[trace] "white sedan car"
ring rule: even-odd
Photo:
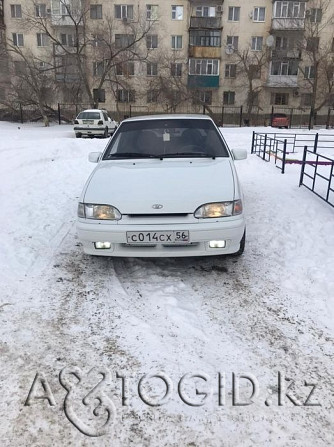
[[[161,115],[126,119],[119,126],[103,153],[95,152],[89,154],[89,161],[98,163],[85,185],[78,206],[78,235],[85,252],[92,255],[140,257],[167,257],[242,254],[245,243],[245,222],[241,190],[233,160],[247,158],[246,150],[230,151],[222,135],[210,117],[202,115]]]
[[[113,134],[117,127],[118,123],[108,116],[107,112],[105,110],[95,109],[88,109],[80,112],[74,121],[74,130],[76,138],[80,138],[83,136],[100,136],[106,138]]]

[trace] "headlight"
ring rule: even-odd
[[[120,220],[122,216],[120,212],[114,207],[109,205],[89,204],[79,203],[78,208],[78,217],[82,218],[102,220]]]
[[[234,215],[238,215],[242,213],[242,200],[237,200],[235,201],[223,202],[209,203],[201,206],[194,212],[194,217],[199,218],[215,218],[226,217]]]

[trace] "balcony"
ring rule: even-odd
[[[218,88],[219,86],[219,75],[215,76],[216,75],[188,75],[188,87],[191,88]]]
[[[189,46],[189,50],[188,51],[189,57],[195,58],[214,59],[220,59],[221,57],[221,47],[214,47],[194,46]]]
[[[284,87],[289,88],[293,88],[298,87],[298,76],[296,75],[269,75],[268,78],[267,83],[267,87],[279,87],[283,88]]]
[[[221,17],[191,17],[190,20],[190,29],[222,29],[221,21]]]
[[[274,30],[291,30],[296,31],[300,30],[300,31],[304,30],[305,24],[305,19],[303,18],[273,18],[272,20],[271,29]]]
[[[272,59],[274,60],[293,59],[301,59],[301,50],[297,49],[276,49],[272,50]]]

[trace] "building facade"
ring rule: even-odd
[[[8,0],[0,0],[0,101],[5,105],[11,101],[54,108],[57,103],[66,104],[98,105],[121,115],[127,113],[131,104],[132,112],[197,112],[205,105],[208,110],[215,111],[222,107],[230,108],[243,106],[245,113],[251,115],[260,111],[266,112],[271,106],[299,109],[312,108],[319,111],[334,104],[333,66],[334,50],[334,3],[329,0],[274,1],[268,0],[156,0],[91,0]]]

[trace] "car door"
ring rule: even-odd
[[[102,112],[104,124],[104,128],[107,128],[108,130],[108,134],[110,131],[110,123],[108,118],[108,114],[107,116],[106,112]]]

